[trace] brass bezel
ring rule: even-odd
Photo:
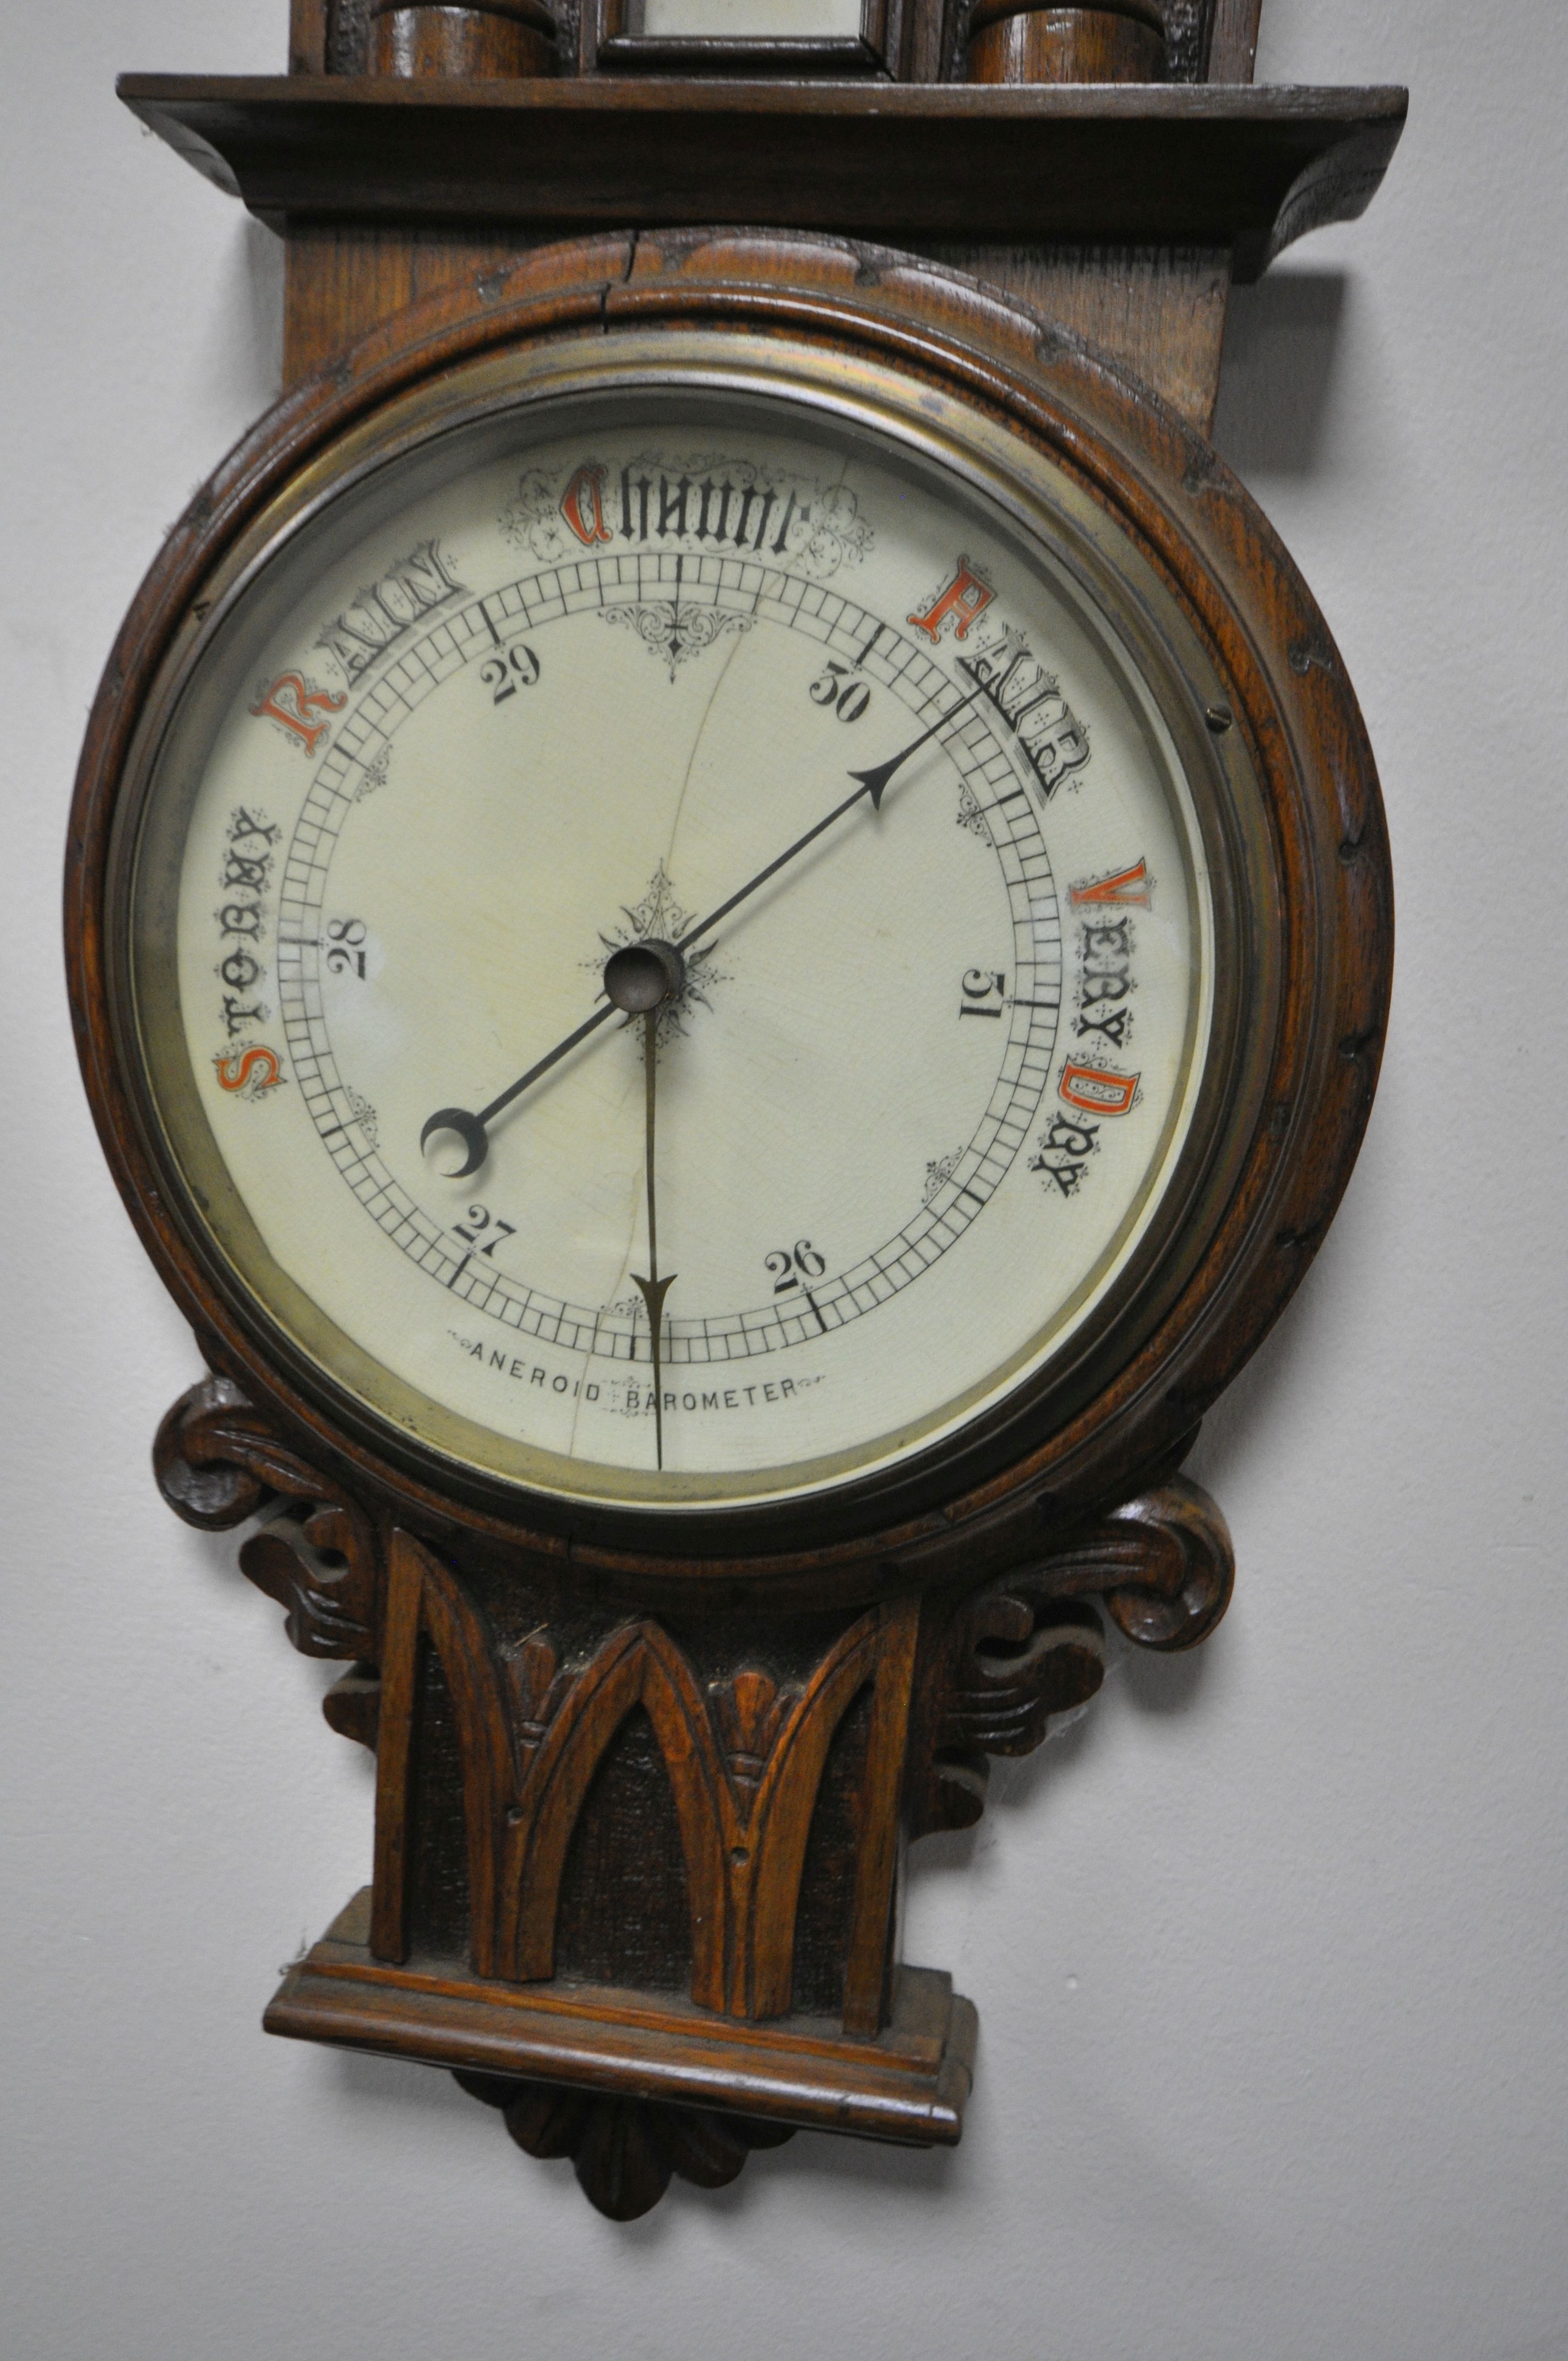
[[[148,1157],[192,1251],[252,1343],[335,1422],[433,1487],[553,1522],[583,1521],[606,1532],[650,1522],[684,1545],[694,1524],[733,1543],[807,1510],[851,1525],[938,1498],[956,1465],[989,1470],[1014,1436],[1036,1442],[1081,1407],[1165,1313],[1202,1249],[1199,1232],[1182,1238],[1224,1135],[1251,1128],[1244,1043],[1270,1032],[1279,952],[1267,924],[1265,796],[1243,731],[1214,738],[1201,717],[1226,694],[1221,675],[1177,601],[1122,525],[1047,459],[992,419],[863,357],[717,330],[664,331],[651,353],[645,333],[630,327],[576,348],[553,344],[487,355],[405,392],[327,446],[277,493],[214,566],[202,588],[203,621],[170,651],[148,696],[126,773],[112,858],[108,971],[116,1042]],[[139,1032],[129,925],[139,826],[164,733],[202,657],[277,552],[345,492],[442,437],[521,407],[668,393],[672,390],[756,397],[868,429],[930,459],[1005,510],[1023,533],[1046,541],[1133,655],[1179,747],[1203,832],[1213,897],[1215,988],[1208,1065],[1185,1149],[1149,1229],[1086,1331],[1067,1350],[956,1434],[863,1475],[817,1466],[795,1470],[795,1496],[712,1505],[624,1497],[565,1498],[497,1469],[498,1437],[452,1415],[430,1422],[454,1438],[446,1451],[421,1440],[387,1407],[412,1391],[391,1380],[284,1279],[274,1299],[295,1302],[292,1332],[252,1293],[215,1242],[155,1106]],[[365,1371],[361,1391],[323,1366],[327,1337],[339,1372]],[[507,1454],[524,1470],[539,1454]],[[463,1437],[480,1437],[490,1465]]]

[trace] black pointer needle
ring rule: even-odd
[[[612,954],[605,967],[605,988],[613,1005],[625,1011],[629,1020],[641,1014],[644,1026],[645,1165],[649,1275],[630,1274],[643,1298],[649,1322],[654,1402],[657,1467],[663,1469],[663,1432],[662,1339],[664,1300],[676,1274],[660,1279],[658,1261],[656,1203],[655,1129],[658,1019],[661,1009],[678,995],[685,983],[685,963],[670,945],[652,940],[626,946]]]
[[[880,811],[881,802],[893,777],[907,760],[938,735],[984,691],[982,682],[892,759],[865,772],[851,772],[850,775],[860,783],[852,795],[843,800],[720,906],[680,937],[674,948],[683,953],[869,794],[873,808]]]
[[[664,1300],[676,1274],[660,1279],[658,1263],[655,1170],[656,1039],[658,1005],[648,1007],[644,1015],[645,1154],[649,1276],[631,1275],[643,1298],[649,1323],[654,1397],[656,1466],[663,1469],[662,1402],[662,1334]]]
[[[878,811],[887,787],[896,772],[983,693],[984,683],[981,683],[893,758],[867,771],[849,774],[858,784],[855,790],[727,900],[685,933],[671,949],[681,954],[774,875],[867,795]],[[465,1178],[477,1170],[488,1154],[487,1125],[528,1088],[616,1013],[617,1003],[611,999],[477,1115],[457,1107],[442,1108],[428,1120],[421,1133],[422,1151],[435,1132],[450,1130],[463,1141],[466,1153],[465,1163],[445,1177]]]

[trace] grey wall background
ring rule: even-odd
[[[323,1673],[291,1654],[277,1610],[160,1507],[146,1471],[152,1423],[197,1366],[111,1191],[75,1076],[57,947],[57,881],[71,777],[84,711],[121,610],[189,490],[274,392],[279,249],[115,107],[115,67],[274,71],[283,53],[282,0],[30,0],[5,12],[3,525],[5,1299],[0,1426],[14,1452],[4,1530],[2,2308],[6,2361],[306,2361],[356,2349],[387,2361],[620,2361],[985,2356],[992,2361],[1554,2361],[1568,2357],[1563,1919],[1567,1602],[1563,1545],[1565,598],[1563,13],[1560,0],[1267,0],[1266,79],[1411,82],[1412,124],[1388,184],[1364,225],[1313,238],[1236,306],[1219,438],[1293,546],[1347,654],[1380,752],[1401,894],[1397,1005],[1380,1101],[1346,1208],[1293,1311],[1208,1427],[1196,1465],[1232,1518],[1242,1576],[1230,1621],[1191,1663],[1125,1664],[1087,1721],[1007,1778],[979,1833],[916,1853],[909,1954],[951,1968],[983,2015],[980,2079],[962,2150],[922,2158],[803,2136],[715,2198],[681,2187],[642,2224],[616,2230],[442,2076],[264,2040],[256,2023],[279,1968],[368,1872],[368,1765],[319,1719]]]

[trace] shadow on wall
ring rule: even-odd
[[[1224,349],[1223,376],[1212,439],[1223,458],[1248,483],[1269,477],[1305,478],[1316,467],[1332,401],[1350,283],[1344,272],[1295,270],[1272,273],[1254,287],[1237,288],[1232,295]]]
[[[279,399],[281,389],[284,312],[284,248],[282,239],[248,214],[234,225],[223,301],[215,307],[207,329],[201,366],[203,382],[247,418],[258,417]]]

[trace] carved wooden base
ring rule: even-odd
[[[972,2078],[977,2015],[940,1971],[901,1967],[889,2024],[874,2037],[846,2036],[832,2019],[795,2014],[759,2025],[629,1989],[558,1982],[527,1985],[475,1978],[461,1961],[415,1956],[392,1966],[370,1951],[372,1895],[362,1889],[303,1960],[291,1968],[263,2019],[266,2031],[448,2067],[471,2093],[505,2111],[512,2137],[539,2158],[573,2157],[586,2194],[613,2219],[631,2219],[655,2203],[674,2173],[708,2187],[734,2179],[752,2148],[778,2144],[800,2126],[918,2147],[956,2144]]]
[[[830,1609],[708,1603],[652,1613],[567,1569],[476,1543],[437,1549],[312,1465],[228,1376],[194,1386],[162,1424],[154,1455],[163,1496],[187,1521],[210,1530],[265,1519],[240,1548],[243,1571],[286,1609],[289,1637],[305,1653],[351,1663],[324,1704],[331,1726],[376,1750],[375,1879],[285,1979],[265,2016],[267,2030],[448,2068],[504,2115],[518,2143],[538,2157],[571,2157],[591,2202],[618,2220],[647,2211],[676,2173],[707,2187],[733,2179],[750,2152],[802,2125],[919,2147],[957,2143],[972,2074],[976,2014],[944,1974],[898,1961],[896,1905],[902,1847],[925,1833],[970,1827],[983,1811],[988,1756],[1025,1754],[1102,1684],[1107,1616],[1135,1645],[1168,1653],[1201,1642],[1225,1611],[1234,1568],[1225,1525],[1207,1495],[1164,1469],[1136,1496],[1062,1532],[1031,1561],[997,1575]]]

